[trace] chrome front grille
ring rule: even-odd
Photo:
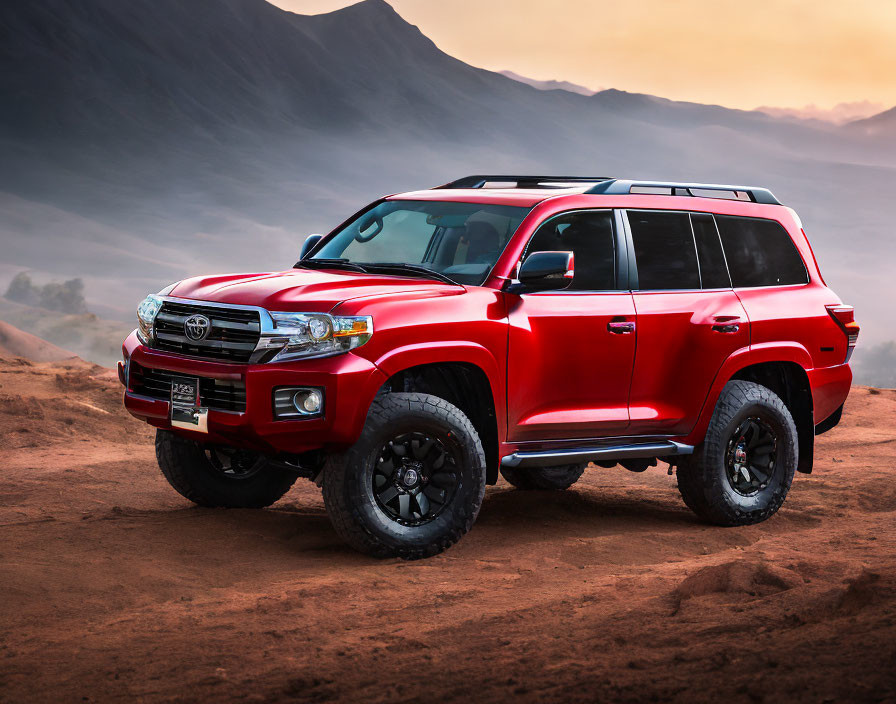
[[[157,349],[205,359],[244,363],[249,361],[259,340],[261,332],[261,322],[258,310],[212,306],[165,300],[155,320],[152,347]],[[202,340],[194,341],[187,336],[185,326],[186,320],[195,315],[205,316],[210,322],[208,333]]]
[[[198,376],[200,405],[209,409],[236,412],[246,412],[246,389],[244,381],[223,380]],[[171,377],[188,377],[192,375],[141,366],[132,360],[129,365],[128,387],[130,391],[136,394],[162,400],[171,400]]]

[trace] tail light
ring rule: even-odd
[[[854,307],[845,305],[827,305],[826,308],[829,314],[835,322],[843,331],[847,338],[847,350],[845,362],[848,362],[853,352],[856,345],[860,330],[860,325],[854,320]]]

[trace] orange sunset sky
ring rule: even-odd
[[[759,106],[801,107],[810,104],[828,108],[843,102],[870,101],[883,109],[896,105],[896,0],[754,0],[641,0],[617,3],[591,0],[390,0],[390,4],[408,21],[416,25],[444,51],[474,65],[494,70],[508,69],[533,78],[567,80],[595,89],[611,87],[666,97],[749,109]],[[353,4],[344,0],[270,0],[282,8],[304,14],[317,14]]]

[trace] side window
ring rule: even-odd
[[[701,213],[691,213],[691,222],[697,249],[702,288],[706,289],[727,288],[732,287],[719,235],[712,215]]]
[[[715,216],[734,287],[770,286],[808,283],[808,275],[804,264],[789,234],[781,224],[772,220],[731,216]]]
[[[526,251],[526,256],[536,251],[572,251],[575,258],[575,272],[573,281],[567,290],[586,290],[603,291],[616,289],[615,242],[614,219],[612,211],[586,211],[559,215],[542,224],[532,237]]]
[[[638,274],[638,290],[701,289],[701,284],[694,238],[688,213],[678,212],[628,211],[628,217],[631,229]]]

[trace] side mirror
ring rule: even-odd
[[[322,239],[323,235],[319,234],[312,234],[307,236],[302,245],[299,260],[305,259],[305,258],[318,243]]]
[[[567,251],[539,251],[531,254],[524,260],[519,270],[518,279],[523,290],[558,290],[567,288],[572,282],[574,275],[574,253]]]

